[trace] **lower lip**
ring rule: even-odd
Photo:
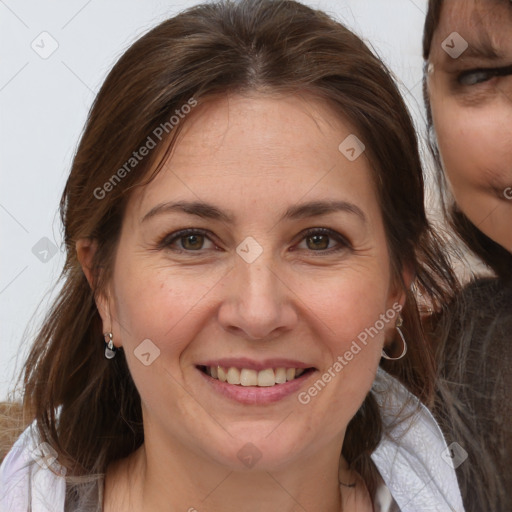
[[[263,405],[277,402],[297,392],[302,387],[306,380],[317,372],[310,370],[294,380],[272,386],[265,387],[234,385],[213,378],[206,374],[198,368],[197,370],[211,387],[216,392],[242,404],[253,405]]]

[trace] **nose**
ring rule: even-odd
[[[221,325],[226,331],[250,340],[270,340],[294,328],[298,320],[298,315],[293,300],[293,292],[275,266],[271,266],[271,262],[262,256],[252,263],[247,263],[241,259],[236,263],[234,268],[227,277],[226,294],[218,313],[218,318]]]

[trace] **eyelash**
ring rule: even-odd
[[[171,248],[172,244],[188,236],[199,235],[206,237],[213,243],[216,244],[211,238],[211,234],[205,230],[197,228],[189,228],[166,235],[158,244],[158,249],[170,249],[174,252],[179,253],[200,253],[203,249],[189,250],[181,248]],[[327,235],[336,241],[341,246],[337,248],[330,248],[323,250],[309,250],[313,253],[330,254],[344,250],[353,250],[352,246],[347,239],[335,231],[325,228],[310,228],[300,233],[300,243],[307,238],[316,235]]]
[[[512,74],[512,66],[504,66],[506,67],[494,68],[481,68],[468,70],[463,72],[458,75],[457,79],[458,85],[469,87],[481,84],[486,82],[495,77],[501,77],[506,76]],[[485,80],[477,81],[473,83],[464,83],[464,80],[468,78],[473,77],[479,74],[484,76]]]

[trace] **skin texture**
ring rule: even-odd
[[[354,130],[320,101],[306,96],[253,96],[231,96],[198,106],[187,119],[171,156],[160,175],[130,198],[116,255],[112,281],[103,299],[97,301],[106,331],[112,330],[116,346],[123,346],[132,376],[142,399],[146,443],[130,457],[108,467],[105,489],[105,510],[195,510],[202,511],[313,510],[336,512],[356,510],[373,510],[363,483],[342,464],[341,479],[346,482],[359,481],[355,488],[339,490],[338,475],[339,457],[347,424],[359,408],[372,385],[385,341],[394,338],[393,320],[307,405],[300,404],[296,393],[270,405],[241,405],[213,391],[195,366],[202,361],[223,357],[245,357],[256,360],[279,357],[301,361],[317,369],[299,391],[305,390],[324,373],[366,327],[373,326],[380,315],[406,299],[404,293],[393,285],[383,223],[370,173],[370,165],[364,154],[351,163],[337,147]],[[358,207],[366,219],[348,210],[297,219],[280,220],[286,209],[308,201],[343,200]],[[204,201],[233,216],[233,223],[170,210],[142,220],[157,205],[178,201]],[[251,235],[264,250],[254,262],[248,264],[236,252],[237,245]],[[208,230],[208,238],[191,240],[199,250],[186,250],[186,237],[169,242],[169,235],[187,227]],[[145,366],[133,353],[142,340],[151,339],[161,353],[151,365]],[[308,228],[328,228],[350,241],[348,247],[333,236],[319,239],[321,249],[303,233]],[[256,446],[262,458],[250,469],[236,455],[249,442]],[[86,274],[95,244],[83,239],[76,246]],[[159,242],[167,237],[167,248]]]
[[[510,2],[502,2],[475,0],[451,0],[443,5],[440,22],[433,38],[429,61],[431,65],[428,77],[428,86],[434,126],[444,169],[456,202],[469,219],[485,234],[512,253],[512,116],[512,9]],[[457,32],[470,45],[458,58],[452,58],[442,49],[442,43],[452,32]],[[480,50],[481,45],[495,50],[497,57],[493,58]],[[499,69],[500,76],[490,70]]]

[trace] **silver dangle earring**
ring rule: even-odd
[[[400,328],[403,324],[403,319],[401,315],[399,313],[398,318],[396,324],[396,329],[402,341],[403,345],[403,349],[401,353],[398,357],[392,357],[388,356],[384,350],[382,350],[382,357],[385,359],[395,361],[402,359],[405,356],[407,352],[407,344],[405,338],[401,329]]]
[[[114,345],[113,342],[113,336],[112,332],[107,332],[109,333],[104,333],[105,345],[105,356],[107,359],[111,359],[115,357],[117,349]],[[107,338],[108,336],[108,340],[107,342]]]

